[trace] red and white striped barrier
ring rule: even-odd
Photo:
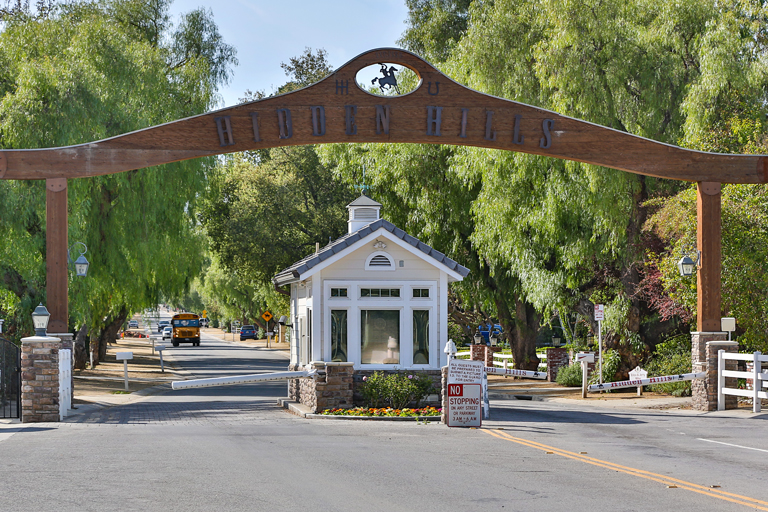
[[[542,380],[547,378],[546,372],[530,371],[505,368],[485,367],[485,373],[487,374],[502,375],[535,379],[540,379]]]
[[[706,372],[701,372],[697,373],[691,373],[640,379],[605,383],[601,384],[595,384],[588,387],[589,392],[603,391],[620,388],[629,387],[634,387],[672,382],[687,381],[706,377]]]
[[[205,387],[243,384],[262,381],[281,380],[299,378],[312,378],[318,372],[315,370],[308,370],[306,371],[292,371],[268,373],[223,377],[172,382],[172,390]]]

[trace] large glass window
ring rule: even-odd
[[[331,361],[336,362],[347,362],[347,310],[331,310]]]
[[[400,310],[361,310],[361,364],[400,364]]]
[[[413,310],[413,364],[429,364],[429,310]]]

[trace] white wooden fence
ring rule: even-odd
[[[72,405],[71,399],[72,395],[72,351],[69,349],[61,349],[59,352],[59,407],[60,421],[66,417]]]
[[[762,390],[768,387],[768,364],[765,371],[762,370],[763,363],[768,363],[768,355],[763,355],[759,352],[748,354],[729,353],[719,349],[718,354],[718,410],[725,410],[725,395],[729,395],[742,396],[752,398],[753,404],[753,412],[757,413],[761,411],[761,399],[768,399],[768,392]],[[728,360],[736,360],[749,361],[753,362],[753,367],[751,372],[743,371],[725,370],[725,362]],[[730,377],[748,379],[752,379],[752,390],[725,387],[725,378]]]
[[[505,370],[514,368],[513,355],[509,354],[494,353],[494,358],[493,365],[504,368]],[[546,362],[547,358],[546,353],[536,353],[540,361],[539,366],[539,371],[547,371],[547,366]],[[471,355],[470,351],[456,352],[456,358],[463,359],[469,359]]]

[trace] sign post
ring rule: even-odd
[[[474,361],[455,359],[450,359],[448,367],[446,424],[450,427],[480,427],[482,422],[483,403],[482,398],[482,381],[484,373],[484,363],[480,361]]]
[[[601,326],[601,324],[604,319],[604,305],[600,304],[594,306],[594,315],[595,319],[598,323],[598,334],[599,356],[599,383],[603,384],[603,377],[602,364],[603,360],[602,353]]]
[[[594,363],[594,353],[586,353],[580,352],[576,354],[576,362],[580,362],[582,367],[582,398],[587,398],[588,369],[588,363]]]
[[[273,317],[273,315],[267,310],[261,315],[262,319],[264,319],[266,323],[267,348],[271,347],[270,346],[270,337],[272,333],[269,330],[269,322]]]
[[[133,359],[133,354],[130,350],[126,352],[116,352],[116,360],[122,360],[124,364],[124,371],[125,391],[129,391],[127,361]]]

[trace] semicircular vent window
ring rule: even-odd
[[[395,270],[395,266],[393,258],[386,253],[379,251],[374,253],[373,253],[367,258],[365,268],[367,270]]]
[[[382,96],[400,96],[410,93],[418,87],[420,80],[416,72],[409,68],[400,64],[384,63],[378,63],[359,70],[356,76],[356,82],[361,89],[371,94]]]

